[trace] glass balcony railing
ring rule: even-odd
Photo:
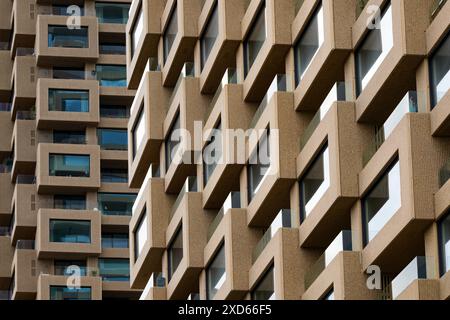
[[[430,12],[430,17],[431,21],[433,21],[435,17],[436,17],[447,1],[448,0],[434,0],[431,7]]]
[[[36,118],[36,114],[34,110],[19,110],[21,111],[17,111],[16,116],[16,120],[35,120]]]
[[[431,273],[433,269],[428,265],[427,267],[427,261],[426,257],[422,256],[418,256],[411,261],[393,280],[391,283],[392,293],[392,299],[396,299],[413,281],[420,279],[427,279],[427,276],[430,276],[430,274],[427,275],[427,271]]]
[[[7,290],[0,290],[0,301],[11,300],[11,296],[9,291]]]
[[[286,74],[277,74],[269,87],[266,94],[262,100],[250,124],[250,128],[254,128],[270,101],[276,92],[287,92],[293,87],[288,84],[288,78]]]
[[[450,178],[450,158],[445,165],[440,169],[439,176],[439,184],[440,188],[443,187]]]
[[[16,249],[29,250],[34,250],[35,248],[35,241],[33,240],[24,240],[18,239],[16,245]]]
[[[149,280],[140,297],[140,300],[145,300],[147,296],[152,288],[164,288],[166,285],[166,280],[164,276],[161,272],[156,273],[155,271],[150,277]]]
[[[12,104],[11,103],[1,102],[0,103],[0,112],[7,112],[11,111]]]
[[[168,106],[170,106],[172,103],[180,86],[183,79],[190,77],[195,77],[195,67],[194,62],[186,62],[183,67],[180,74],[176,84],[171,95]]]
[[[16,179],[16,184],[36,184],[36,177],[33,175],[18,175]]]
[[[225,72],[221,81],[215,93],[208,109],[206,113],[205,112],[204,122],[206,122],[210,115],[216,103],[222,92],[224,87],[228,84],[236,84],[238,83],[237,78],[237,72],[235,68],[228,68]]]
[[[381,146],[394,130],[398,124],[403,118],[405,114],[410,113],[418,113],[418,108],[417,91],[409,91],[404,97],[381,127],[376,130],[375,135],[372,141],[363,153],[363,165],[365,166],[370,160]]]
[[[331,243],[327,248],[324,253],[313,265],[308,271],[305,275],[305,289],[309,288],[311,285],[334,259],[340,252],[352,250],[352,234],[350,230],[343,230]]]
[[[0,229],[0,236],[9,236],[11,235],[10,228],[8,227],[1,226]]]
[[[232,191],[228,196],[224,202],[223,206],[222,207],[214,219],[209,226],[207,234],[207,240],[209,241],[212,236],[225,215],[230,209],[235,208],[241,208],[240,196],[240,192],[238,191]]]
[[[174,204],[170,213],[169,219],[169,223],[170,221],[174,215],[178,208],[186,193],[194,192],[198,192],[197,180],[197,176],[188,176],[186,180]]]
[[[334,102],[339,101],[346,101],[346,89],[345,82],[336,82],[322,103],[319,109],[316,113],[308,126],[303,133],[300,138],[300,150],[302,150],[322,120],[330,109]]]
[[[263,251],[273,237],[279,229],[284,228],[291,228],[292,226],[291,217],[291,213],[290,209],[282,209],[275,218],[272,223],[264,234],[260,241],[256,245],[252,253],[252,258],[253,264]]]

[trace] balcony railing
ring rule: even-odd
[[[215,93],[208,109],[204,117],[204,122],[206,122],[210,115],[216,103],[222,92],[224,87],[228,84],[237,84],[237,73],[235,68],[228,68],[225,72],[220,84],[219,85]]]
[[[439,181],[440,189],[450,178],[450,158],[445,165],[440,169],[439,176]]]
[[[391,284],[392,292],[392,299],[396,299],[413,281],[420,279],[426,279],[431,275],[426,272],[432,272],[433,268],[429,268],[430,265],[427,266],[427,261],[426,257],[422,256],[418,256],[411,261],[394,279]],[[430,259],[428,263],[431,261]]]
[[[292,228],[291,217],[291,211],[288,209],[282,209],[275,218],[274,220],[261,239],[257,244],[254,249],[252,253],[252,258],[253,264],[263,251],[267,245],[276,233],[280,228]]]
[[[166,285],[166,280],[164,276],[161,272],[156,273],[155,271],[151,276],[149,280],[140,297],[140,300],[145,300],[145,299],[149,293],[152,288],[164,288]]]
[[[190,77],[195,77],[195,66],[193,62],[186,62],[183,67],[175,86],[171,95],[168,106],[170,106],[172,103],[180,86],[183,79]]]
[[[291,89],[292,86],[288,85],[288,78],[286,74],[277,74],[273,80],[257,110],[250,124],[250,128],[254,128],[270,101],[276,92],[286,92]]]
[[[1,102],[0,103],[0,112],[7,112],[11,111],[12,104],[11,103]]]
[[[308,289],[311,285],[340,252],[345,251],[352,251],[352,235],[350,230],[344,230],[337,236],[327,248],[324,253],[313,265],[308,271],[305,275],[305,289]]]
[[[11,235],[11,231],[9,227],[7,227],[1,226],[0,229],[0,236],[9,236]]]
[[[33,240],[23,240],[19,239],[21,240],[17,240],[16,247],[16,249],[20,249],[33,250],[35,249],[35,241]]]
[[[394,110],[389,117],[382,126],[376,130],[375,135],[372,141],[363,153],[363,165],[365,166],[370,160],[378,150],[384,142],[394,130],[398,124],[403,118],[405,114],[410,113],[418,113],[418,108],[417,91],[409,91],[404,97]]]
[[[0,290],[0,301],[11,300],[11,292],[8,290]]]
[[[434,0],[432,5],[431,7],[430,14],[430,18],[432,22],[434,19],[438,14],[447,1],[448,0]]]
[[[36,119],[36,115],[35,111],[18,110],[16,114],[16,120],[34,120]]]
[[[32,175],[18,175],[16,179],[16,184],[36,184],[36,177]]]
[[[193,192],[198,192],[197,180],[197,176],[188,176],[186,180],[174,204],[170,213],[169,219],[169,223],[173,217],[184,197],[186,193]]]
[[[316,113],[306,129],[304,131],[300,138],[300,150],[302,150],[322,120],[328,112],[334,102],[339,101],[346,101],[346,89],[345,82],[336,82],[322,103],[319,109]]]
[[[146,177],[145,177],[141,187],[134,202],[132,209],[132,215],[133,215],[137,212],[136,208],[142,197],[145,189],[145,186],[149,183],[152,178],[159,178],[161,177],[160,166],[157,164],[152,163],[147,171]]]
[[[235,208],[241,208],[240,196],[240,192],[236,191],[232,191],[228,196],[224,202],[224,203],[222,207],[214,219],[211,223],[208,228],[207,237],[208,242],[212,236],[225,215],[230,209]]]

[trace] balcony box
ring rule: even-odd
[[[0,5],[0,12],[1,17],[0,28],[0,36],[3,37],[8,35],[8,31],[11,30],[11,19],[10,21],[11,16],[12,6],[12,2],[6,1],[8,2],[2,2]]]
[[[1,50],[0,53],[0,69],[3,70],[3,71],[0,77],[0,98],[4,101],[8,101],[11,93],[11,75],[13,67],[13,61],[12,61],[10,56],[10,52],[6,50]]]
[[[131,187],[140,187],[149,167],[150,163],[159,163],[159,154],[161,145],[164,140],[163,124],[167,111],[167,106],[170,96],[169,91],[162,87],[161,72],[146,71],[143,76],[142,80],[132,105],[130,119],[128,123],[128,143],[129,183]]]
[[[7,156],[11,151],[11,139],[13,131],[13,127],[14,123],[11,121],[10,114],[9,112],[0,112],[0,155],[5,156]]]
[[[14,185],[11,181],[11,176],[9,172],[4,171],[4,167],[0,166],[0,190],[3,190],[0,194],[0,225],[6,225],[10,222],[11,216],[11,200],[13,196],[14,189]]]
[[[36,43],[35,51],[38,65],[53,64],[59,64],[63,65],[69,62],[93,62],[99,58],[98,37],[98,26],[97,17],[80,16],[81,29],[69,29],[67,26],[67,16],[39,15],[37,20]],[[64,28],[65,34],[61,34],[59,38],[55,37],[54,41],[55,45],[50,47],[49,27],[58,26]],[[69,39],[69,35],[81,33],[85,32],[86,39],[77,41]]]
[[[18,181],[15,186],[12,198],[13,216],[14,221],[11,222],[13,227],[11,231],[11,240],[14,245],[18,239],[33,239],[36,231],[37,219],[37,211],[39,207],[39,199],[37,193],[36,185],[29,181],[31,183],[23,183]]]
[[[237,53],[237,66],[238,70],[243,70],[244,74],[239,75],[239,79],[245,79],[243,83],[244,89],[244,101],[260,101],[263,97],[273,78],[278,73],[282,73],[285,69],[285,57],[292,45],[291,27],[294,17],[295,10],[293,1],[259,0],[252,0],[247,9],[241,23],[242,28],[241,33],[241,38],[245,41],[251,35],[255,25],[258,21],[258,17],[264,16],[266,37],[252,64],[245,63],[245,44],[241,45]],[[266,10],[271,13],[266,15]],[[244,69],[248,69],[246,73]]]
[[[72,283],[68,276],[59,276],[47,274],[40,274],[37,280],[37,293],[36,300],[50,300],[50,286],[56,286],[67,287],[68,281]],[[89,277],[80,277],[79,280],[80,280],[79,285],[82,287],[91,287],[91,300],[102,300],[102,281],[100,277],[87,276]]]
[[[40,143],[38,147],[37,158],[38,159],[36,169],[38,193],[48,192],[52,193],[65,191],[70,192],[96,190],[100,187],[100,149],[98,145],[77,145],[55,144]],[[65,155],[78,155],[89,156],[89,173],[87,177],[79,176],[51,176],[49,158],[50,154]]]
[[[362,266],[364,271],[369,266],[375,264],[380,266],[384,272],[397,272],[411,261],[417,254],[417,248],[423,247],[423,240],[415,235],[422,233],[435,220],[433,192],[437,192],[439,185],[437,173],[449,155],[447,146],[442,142],[436,141],[431,137],[430,114],[414,113],[407,113],[359,174],[359,186],[360,198],[364,199],[380,182],[381,178],[396,167],[399,168],[399,173],[393,173],[394,179],[389,190],[390,194],[395,191],[391,205],[387,205],[391,210],[378,210],[377,214],[382,214],[369,228],[373,235],[362,251]],[[405,247],[403,241],[408,241],[412,246]],[[391,170],[386,170],[397,163]],[[400,185],[400,190],[393,186]],[[363,215],[362,209],[357,209]],[[401,257],[396,253],[402,252]],[[423,163],[428,163],[424,167]]]
[[[112,232],[119,232],[128,233],[128,226],[132,217],[128,214],[101,214],[102,231],[108,232],[109,229]],[[102,182],[100,188],[98,189],[96,206],[100,207],[99,202],[99,193],[110,193],[135,195],[140,190],[134,189],[130,189],[126,183],[106,183]],[[128,255],[128,248],[126,251]],[[98,209],[101,210],[101,208]]]
[[[144,290],[143,291],[139,300],[167,300],[166,284],[166,280],[162,274],[163,273],[152,273],[152,274],[146,285]]]
[[[293,192],[291,200],[293,204],[299,203],[301,207],[300,243],[302,247],[325,247],[339,231],[346,228],[350,228],[350,218],[348,213],[353,204],[359,198],[358,181],[358,175],[362,167],[361,155],[370,135],[371,130],[365,130],[354,122],[355,112],[354,102],[336,101],[331,103],[328,112],[321,108],[311,122],[308,128],[302,134],[311,138],[307,140],[301,140],[303,146],[297,158],[297,175],[300,185],[317,162],[319,157],[327,151],[328,162],[324,159],[324,182],[328,178],[328,186],[320,196],[320,186],[306,204],[302,202],[302,187],[298,186],[300,192]],[[306,213],[305,210],[311,203],[315,204]]]
[[[18,174],[34,174],[36,163],[36,151],[37,147],[36,126],[35,120],[25,120],[17,119],[14,124],[13,135],[11,144],[14,155],[12,169],[12,177],[14,182]]]
[[[39,259],[59,258],[65,258],[70,257],[75,258],[79,258],[98,255],[102,252],[101,247],[101,219],[99,211],[46,209],[39,209],[37,217],[36,248],[37,254]],[[63,242],[50,242],[50,224],[51,220],[64,220],[89,222],[90,240],[83,243]]]
[[[13,35],[11,41],[11,53],[14,57],[17,48],[22,47],[26,48],[35,42],[36,30],[36,23],[38,16],[38,8],[34,0],[26,0],[22,1],[13,1],[12,8],[11,18],[12,24],[11,30],[14,30]]]
[[[182,73],[169,103],[169,108],[163,126],[165,141],[161,150],[161,162],[165,165],[162,167],[165,172],[165,188],[167,193],[178,193],[188,175],[196,175],[196,167],[195,163],[200,152],[201,144],[195,139],[199,139],[202,131],[204,113],[208,104],[208,98],[200,94],[199,85],[199,79],[191,76],[185,76],[189,74],[188,67],[186,66],[186,72]],[[168,164],[165,159],[170,160],[165,154],[166,150],[167,142],[171,137],[172,130],[177,121],[179,121],[179,128],[191,137],[187,137],[182,133],[179,139],[178,148],[173,160]]]
[[[204,4],[200,15],[198,21],[200,39],[196,46],[195,55],[196,65],[201,66],[200,75],[200,87],[203,94],[213,94],[220,82],[223,74],[228,66],[235,66],[236,52],[242,39],[241,36],[241,21],[245,13],[247,5],[244,1],[236,0],[209,0],[203,2]],[[208,36],[206,41],[214,43],[203,43],[205,37]],[[202,51],[207,49],[209,52]]]
[[[242,101],[242,97],[243,89],[242,85],[229,83],[219,87],[215,97],[212,101],[206,114],[205,123],[203,130],[203,136],[206,138],[211,130],[216,129],[217,124],[220,123],[221,136],[222,140],[221,147],[222,161],[216,164],[214,170],[210,173],[205,186],[205,178],[202,179],[203,189],[203,206],[206,208],[216,208],[220,207],[230,190],[236,190],[239,186],[239,176],[241,171],[244,166],[243,161],[238,162],[239,154],[232,141],[232,135],[244,132],[248,129],[254,110],[253,106]],[[203,166],[199,166],[199,176],[204,176],[205,165],[202,161]],[[209,140],[204,139],[203,146],[203,151],[207,147]],[[239,138],[235,140],[239,141]]]
[[[172,202],[170,196],[165,194],[164,189],[164,180],[158,177],[152,177],[148,176],[139,192],[138,196],[133,207],[133,215],[131,219],[129,228],[130,250],[129,249],[131,265],[130,282],[132,288],[144,288],[150,276],[154,272],[161,271],[161,259],[166,246],[166,235],[165,231],[168,225],[169,215],[172,206]],[[140,239],[136,239],[136,233],[139,233],[144,230],[144,239],[145,243],[139,245],[141,249],[135,247]]]
[[[128,22],[126,28],[126,37],[127,51],[126,55],[127,67],[127,76],[128,88],[133,89],[137,89],[145,68],[147,62],[150,57],[157,57],[158,53],[158,46],[161,35],[161,19],[153,19],[150,17],[160,17],[165,7],[167,0],[141,0],[132,2],[130,9]]]
[[[314,0],[305,0],[298,13],[292,25],[292,42],[294,45],[293,53],[295,58],[290,58],[293,62],[296,74],[295,79],[296,87],[294,97],[294,106],[296,110],[316,111],[333,85],[336,79],[343,76],[343,71],[342,67],[353,49],[352,42],[352,27],[355,21],[355,1],[351,0],[334,0],[330,1]],[[318,41],[316,51],[312,57],[306,57],[312,59],[301,69],[303,69],[300,75],[300,63],[297,58],[298,52],[297,45],[301,43],[304,36],[307,42],[308,38],[314,36],[309,33],[314,32],[312,23],[317,21]],[[305,51],[311,52],[313,44],[306,42],[305,47],[308,46]]]
[[[34,106],[36,99],[36,86],[39,75],[38,69],[36,65],[36,60],[34,56],[18,56],[15,57],[12,72],[13,89],[12,96],[13,96],[12,103],[12,116],[15,117],[17,111]]]
[[[435,193],[434,197],[435,209],[436,220],[439,220],[443,216],[444,216],[447,211],[450,207],[450,158],[441,168],[440,173],[439,190]]]
[[[378,123],[394,110],[390,108],[379,108],[380,105],[387,106],[394,106],[402,97],[404,92],[411,90],[415,87],[416,79],[414,75],[418,66],[426,54],[426,29],[429,24],[429,14],[431,6],[431,1],[425,3],[419,0],[402,0],[398,1],[378,0],[372,0],[366,5],[386,5],[385,14],[381,17],[381,32],[386,50],[382,50],[378,58],[363,78],[365,85],[361,88],[360,93],[356,100],[356,118],[358,122],[365,122]],[[369,29],[367,23],[374,14],[369,10],[364,10],[352,27],[352,36],[354,47],[359,48],[369,33],[380,29]]]
[[[11,270],[14,252],[14,248],[11,245],[11,241],[10,237],[7,232],[7,229],[0,227],[0,252],[2,252],[2,258],[0,261],[0,288],[4,288],[8,287],[9,283],[10,283],[12,274],[11,275]]]
[[[100,122],[99,109],[99,87],[97,81],[89,80],[69,80],[47,79],[39,79],[38,82],[36,104],[37,115],[36,113],[37,127],[40,129],[67,129],[68,127],[79,128],[84,128],[87,126],[95,126]],[[78,105],[69,103],[75,99],[79,100]],[[54,111],[49,110],[54,103]],[[63,108],[69,108],[65,112]]]
[[[201,4],[202,0],[167,0],[166,4],[161,17],[161,24],[162,38],[159,45],[158,56],[162,58],[161,62],[162,68],[164,86],[174,86],[183,67],[183,64],[187,61],[194,61],[194,50],[198,35],[198,21],[201,11]],[[174,30],[177,34],[171,34]]]

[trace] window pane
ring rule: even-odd
[[[252,154],[249,159],[249,162],[247,166],[248,192],[249,204],[258,191],[262,183],[269,171],[270,167],[270,134],[267,130],[263,135],[258,143],[256,150]]]
[[[210,177],[214,171],[217,165],[221,158],[222,154],[222,140],[221,123],[219,123],[214,129],[211,133],[211,136],[209,141],[206,145],[203,151],[203,173],[204,185],[206,185]]]
[[[133,158],[139,150],[141,146],[144,141],[145,131],[145,120],[144,122],[145,114],[144,105],[141,105],[141,109],[135,125],[132,132],[133,134]]]
[[[90,177],[90,155],[69,155],[53,154],[49,154],[49,175],[52,176],[80,177]]]
[[[201,68],[203,69],[204,66],[217,39],[219,31],[219,22],[218,7],[218,3],[216,0],[211,16],[210,16],[201,39]]]
[[[139,15],[137,19],[135,20],[131,29],[131,55],[134,56],[134,52],[135,52],[140,39],[143,32],[143,15],[142,6],[139,10]]]
[[[65,26],[54,26],[48,25],[48,47],[71,48],[89,48],[88,27],[80,27],[80,29],[70,29]]]
[[[120,65],[96,65],[96,70],[97,80],[100,82],[100,86],[113,87],[126,87],[126,66]]]
[[[207,299],[213,298],[217,292],[221,287],[226,280],[225,257],[225,246],[223,243],[221,247],[209,266],[206,273],[207,291]]]
[[[87,274],[86,261],[76,260],[55,260],[54,263],[55,275],[69,276],[79,272],[80,277],[81,276],[86,276]]]
[[[174,156],[178,150],[181,140],[180,131],[179,133],[180,125],[180,117],[179,112],[178,112],[172,124],[165,141],[165,154],[166,172],[172,162]]]
[[[86,139],[85,132],[83,131],[53,131],[53,143],[72,144],[84,144],[86,143]]]
[[[101,149],[106,150],[127,150],[128,146],[127,130],[121,129],[97,129],[98,138],[98,142],[101,147]]]
[[[74,287],[75,288],[64,286],[50,286],[50,300],[91,300],[91,288],[89,287],[82,287],[78,288]]]
[[[126,53],[126,48],[125,44],[117,43],[100,42],[99,48],[100,54],[112,54],[125,55]]]
[[[101,182],[110,183],[127,183],[128,181],[128,171],[127,169],[117,168],[102,168],[101,171]]]
[[[430,75],[431,93],[432,107],[434,107],[444,96],[450,88],[450,33],[438,48],[432,55],[430,59]]]
[[[247,75],[258,55],[265,41],[266,37],[266,17],[265,19],[266,11],[265,2],[262,8],[261,8],[255,21],[251,28],[251,30],[244,42],[244,62],[245,76]]]
[[[141,253],[146,242],[148,238],[148,227],[147,214],[145,210],[144,211],[141,216],[140,220],[134,233],[134,239],[135,260],[137,260]]]
[[[273,271],[274,267],[272,266],[267,272],[256,287],[252,293],[252,300],[274,300],[275,298],[274,285],[274,280]]]
[[[172,242],[169,246],[168,251],[168,274],[169,272],[168,280],[170,281],[174,273],[177,269],[183,257],[183,239],[182,226],[180,226]]]
[[[128,234],[116,233],[103,233],[102,236],[102,248],[127,248],[129,247]]]
[[[129,4],[111,3],[96,3],[96,14],[100,23],[109,23],[122,24],[126,24],[128,20],[128,14],[130,6]]]
[[[130,273],[129,259],[99,259],[99,267],[100,275],[103,281],[129,281]]]
[[[129,116],[129,110],[126,106],[120,105],[106,105],[102,104],[101,106],[100,104],[100,115],[101,117],[110,118],[128,118]]]
[[[50,242],[69,243],[91,243],[91,230],[90,221],[64,220],[50,220]]]
[[[54,195],[54,208],[56,209],[77,210],[86,210],[86,197],[83,195]]]
[[[84,80],[85,78],[85,71],[84,67],[80,68],[60,67],[53,67],[53,78],[56,79],[79,79]]]
[[[169,54],[178,31],[177,10],[177,6],[175,3],[175,8],[173,9],[169,19],[168,24],[163,36],[164,62],[166,61]]]
[[[439,234],[440,254],[440,272],[442,276],[450,270],[450,214],[446,214],[448,215],[439,223]]]
[[[136,198],[136,194],[130,194],[108,193],[98,193],[98,206],[101,211],[103,215],[122,215],[131,216],[132,212],[132,207]]]
[[[48,100],[49,106],[49,111],[77,112],[89,112],[89,90],[73,90],[53,89],[49,89],[48,93],[49,95]]]
[[[67,10],[73,5],[57,5],[53,4],[52,7],[52,14],[54,15],[71,16],[77,13],[79,12],[74,12],[71,7],[71,10]],[[80,13],[79,11],[80,16],[83,16],[84,14],[84,6],[77,5],[78,9],[79,7]]]

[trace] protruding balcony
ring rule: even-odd
[[[13,208],[10,227],[11,229],[11,243],[14,244],[20,239],[33,239],[36,231],[37,219],[37,211],[39,207],[39,199],[37,193],[36,182],[34,176],[29,176],[19,175],[17,178],[11,203]]]
[[[11,241],[9,229],[6,227],[0,227],[0,251],[2,254],[2,258],[0,261],[0,288],[2,289],[7,288],[11,280],[11,269],[13,258],[14,253],[14,249],[11,245]]]
[[[34,119],[34,112],[19,111],[16,116],[16,120],[14,124],[13,134],[11,144],[13,151],[12,178],[14,182],[18,174],[34,174],[36,163],[36,152],[38,143],[36,133],[36,122]]]
[[[162,273],[158,272],[159,273],[153,272],[151,275],[141,295],[139,300],[167,300],[166,283],[166,279]]]
[[[20,56],[19,54],[15,57],[12,72],[12,76],[10,80],[14,84],[11,92],[12,98],[12,108],[11,113],[13,118],[15,118],[17,111],[29,109],[29,108],[34,106],[36,102],[36,87],[38,78],[42,76],[42,71],[37,68],[35,56],[30,55],[24,56]]]

